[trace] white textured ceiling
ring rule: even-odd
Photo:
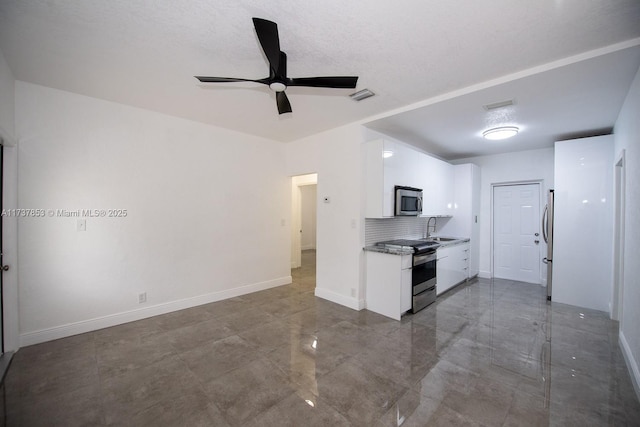
[[[610,133],[640,64],[640,40],[636,40],[631,46],[610,48],[607,53],[595,52],[587,58],[573,58],[555,63],[522,75],[508,76],[495,82],[489,82],[435,99],[431,99],[408,107],[397,113],[366,122],[366,126],[416,146],[428,152],[449,160],[484,155],[552,147],[555,141]],[[501,126],[514,126],[519,128],[519,134],[509,140],[491,141],[483,138],[482,131]],[[511,100],[514,105],[488,110],[484,106],[498,103]]]
[[[149,1],[145,0],[1,0],[0,5],[0,47],[16,79],[174,115],[286,142],[351,122],[360,121],[417,102],[574,55],[640,37],[640,0],[455,0],[343,1],[293,2],[289,0],[236,0],[232,1],[170,0]],[[274,96],[266,86],[253,84],[200,84],[193,75],[263,78],[268,74],[268,67],[253,28],[251,17],[259,17],[275,21],[279,27],[281,47],[288,55],[288,76],[359,75],[358,89],[369,88],[378,95],[357,104],[348,98],[350,90],[287,88],[294,113],[278,116]],[[458,110],[456,105],[448,106],[448,122],[453,122]],[[428,137],[445,146],[448,142],[433,134]],[[540,84],[535,79],[526,84]]]

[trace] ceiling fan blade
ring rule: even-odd
[[[263,19],[254,17],[253,19],[255,30],[263,50],[270,64],[270,67],[274,73],[278,71],[279,67],[280,52],[279,37],[276,23]]]
[[[318,77],[296,78],[289,79],[287,86],[304,86],[311,87],[334,88],[352,89],[356,87],[358,76],[334,76],[332,77]]]
[[[279,55],[279,66],[277,70],[275,70],[275,74],[272,78],[279,78],[283,80],[287,79],[286,75],[287,73],[287,56],[285,52],[281,51]]]
[[[205,83],[214,83],[237,82],[253,82],[266,84],[267,79],[260,79],[256,80],[252,79],[232,78],[224,77],[213,77],[199,76],[195,76],[200,82]]]
[[[276,92],[276,98],[278,110],[279,114],[290,113],[292,112],[291,106],[287,96],[286,95],[284,91],[280,91],[282,92]]]

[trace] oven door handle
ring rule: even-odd
[[[413,260],[413,265],[415,266],[424,264],[432,261],[436,261],[436,253],[432,253],[434,254],[418,255],[414,255]]]

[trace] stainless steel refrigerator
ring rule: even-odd
[[[551,301],[552,291],[553,258],[553,230],[554,208],[554,190],[549,190],[547,198],[547,203],[544,209],[542,220],[542,231],[544,240],[547,245],[547,255],[542,261],[547,265],[547,300]]]

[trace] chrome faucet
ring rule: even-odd
[[[436,224],[437,220],[436,217],[429,217],[426,228],[426,238],[429,238],[430,236],[430,227],[433,227],[432,231],[435,232],[436,230]],[[431,221],[433,218],[434,222],[433,226],[430,226]]]

